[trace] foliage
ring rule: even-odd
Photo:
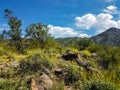
[[[91,55],[91,53],[87,50],[82,50],[84,51],[80,51],[80,54],[85,58],[92,56]]]
[[[88,38],[80,38],[76,37],[70,38],[65,38],[57,39],[55,40],[61,44],[56,43],[52,36],[49,33],[49,28],[45,25],[41,23],[33,24],[30,25],[26,30],[27,37],[22,38],[22,33],[21,29],[22,21],[17,18],[18,17],[13,16],[13,12],[7,9],[5,11],[5,16],[8,20],[9,30],[3,30],[3,31],[0,35],[0,86],[0,90],[29,90],[30,82],[28,85],[28,79],[32,77],[36,78],[40,77],[41,74],[46,72],[50,70],[50,74],[48,75],[53,82],[53,86],[52,86],[51,90],[66,90],[68,86],[69,88],[70,86],[74,90],[119,90],[120,88],[120,47],[112,47],[103,45],[99,45],[94,43]],[[64,54],[68,55],[64,53],[72,53],[78,55],[79,53],[79,57],[77,60],[77,57],[71,59],[66,61],[60,57]],[[18,66],[13,66],[15,60],[19,61]],[[26,55],[22,55],[26,53],[26,49],[27,51]],[[55,74],[57,73],[58,75]],[[79,62],[78,61],[79,58]]]
[[[83,38],[81,39],[76,43],[76,47],[80,50],[84,50],[85,49],[92,44],[94,43],[89,39],[87,38]]]
[[[7,82],[0,82],[0,90],[15,90],[16,89],[16,85],[15,82],[5,81]]]
[[[39,43],[39,44],[41,48],[47,47],[45,46],[50,43],[50,41],[52,38],[50,34],[48,32],[48,27],[47,26],[42,24],[43,23],[38,23],[36,24],[31,24],[26,30],[27,35],[26,36],[33,40],[35,42]]]
[[[73,83],[79,80],[80,76],[80,72],[79,72],[81,68],[79,67],[78,66],[76,63],[72,62],[72,64],[68,64],[65,68],[66,69],[64,69],[66,73],[67,71],[67,74],[64,79],[66,85],[67,84]]]
[[[21,70],[17,71],[21,74],[30,74],[36,72],[38,72],[40,69],[40,65],[39,61],[33,60],[34,61],[28,60],[23,60],[21,61],[20,62],[19,69]]]
[[[117,67],[117,66],[120,62],[119,62],[120,59],[119,58],[120,58],[120,53],[119,52],[120,52],[120,48],[112,47],[111,48],[110,47],[105,47],[105,49],[101,51],[100,51],[97,53],[99,57],[99,64],[103,66],[103,68],[107,69],[109,66],[112,65],[112,67]],[[116,64],[114,65],[114,64]],[[116,65],[116,66],[115,66]]]
[[[3,49],[0,49],[0,55],[3,56],[1,55],[6,55],[7,53],[7,51]]]
[[[90,81],[92,82],[88,83],[84,86],[84,90],[117,90],[117,89],[113,84],[109,82],[99,81]]]
[[[71,46],[74,47],[74,44],[80,40],[82,38],[76,37],[68,37],[66,38],[59,38],[55,39],[56,41],[57,42],[61,45],[59,46],[68,47],[70,46],[71,48]]]
[[[79,53],[79,51],[78,50],[74,48],[68,47],[69,48],[65,48],[64,51],[66,53],[71,52],[75,53]]]
[[[41,70],[40,72],[41,68],[41,65],[43,65],[50,69],[52,68],[52,64],[50,63],[49,59],[45,57],[43,58],[44,57],[39,54],[35,54],[31,56],[29,56],[27,60],[21,60],[19,65],[19,69],[21,69],[17,72],[25,74],[37,73],[38,71],[40,74]]]
[[[15,45],[15,47],[18,52],[23,54],[26,53],[22,44],[21,31],[20,26],[21,28],[22,22],[22,21],[17,18],[18,17],[13,16],[13,11],[9,10],[10,9],[5,9],[4,13],[5,11],[5,18],[9,19],[8,20],[8,24],[10,28],[10,30],[8,31],[3,31],[6,33],[3,33],[8,35],[9,36],[5,38],[9,39],[7,38],[11,39],[12,43],[11,43],[14,47]]]
[[[102,50],[104,50],[103,46],[98,44],[91,44],[88,48],[87,46],[87,50],[88,50],[92,53],[94,53],[98,52]]]
[[[13,69],[14,68],[8,69],[7,68],[3,70],[0,70],[0,78],[4,78],[8,79],[14,77],[15,73]]]
[[[64,81],[57,82],[55,81],[51,89],[49,90],[66,90],[65,87]]]
[[[14,81],[6,80],[8,81],[0,81],[0,90],[30,90],[28,88],[25,80],[19,81],[18,80]]]

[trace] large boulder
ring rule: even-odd
[[[37,85],[34,79],[32,77],[31,82],[31,90],[44,90],[44,87],[40,85]]]
[[[37,80],[37,85],[42,86],[46,89],[44,90],[49,90],[52,86],[53,85],[53,81],[47,76],[49,75],[44,74],[40,76]]]
[[[66,60],[72,60],[76,58],[78,58],[78,54],[77,53],[69,52],[65,54],[62,54],[62,58]]]

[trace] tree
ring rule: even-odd
[[[84,50],[85,49],[92,44],[94,43],[89,39],[87,38],[84,38],[80,39],[77,43],[77,48],[80,50]]]
[[[16,50],[20,53],[24,53],[23,47],[22,43],[21,32],[22,21],[17,18],[18,17],[13,16],[13,11],[9,10],[10,9],[5,9],[4,13],[5,11],[5,18],[9,19],[8,20],[8,24],[10,28],[10,30],[5,33],[8,34],[8,38],[12,41],[13,46],[15,46]]]
[[[99,57],[99,61],[98,59],[100,65],[102,65],[104,69],[108,69],[111,65],[112,68],[115,68],[119,66],[120,62],[119,63],[120,59],[120,55],[119,51],[120,53],[120,48],[118,47],[111,47],[105,46],[103,47],[104,49],[98,52],[97,53]]]
[[[45,48],[48,43],[52,38],[53,40],[53,37],[48,33],[48,29],[50,29],[45,25],[42,24],[42,23],[39,23],[35,24],[31,24],[26,30],[27,35],[25,35],[34,41],[38,43],[39,43],[40,48]]]

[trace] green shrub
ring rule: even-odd
[[[52,88],[49,90],[66,90],[65,87],[64,81],[59,81],[61,82],[54,82]]]
[[[0,81],[0,90],[29,90],[27,86],[27,84],[26,80],[22,80],[18,81],[19,80],[14,81],[10,80],[5,80],[7,81]]]
[[[91,53],[95,53],[99,51],[104,50],[103,46],[101,45],[95,44],[90,45],[88,48],[87,46],[87,51],[88,49]]]
[[[6,81],[4,82],[0,82],[0,90],[16,90],[17,81],[16,83],[14,82]]]
[[[88,50],[84,50],[79,53],[85,58],[86,58],[91,56],[91,54]]]
[[[24,73],[28,74],[32,73],[37,72],[39,71],[40,73],[41,68],[41,64],[45,66],[50,69],[52,68],[52,64],[50,62],[48,58],[44,57],[39,54],[34,54],[36,55],[29,56],[27,60],[21,60],[19,65],[19,69],[21,70],[17,70],[20,72],[18,73],[22,73],[26,74]]]
[[[19,73],[28,74],[36,72],[40,70],[40,62],[35,60],[31,61],[33,60],[22,60],[21,62],[20,60],[19,69],[21,70],[18,70]]]
[[[79,80],[80,76],[80,72],[78,71],[80,71],[80,67],[75,63],[74,62],[70,64],[67,64],[69,65],[65,67],[64,70],[67,74],[66,75],[64,79],[66,85],[67,84],[73,83]]]
[[[12,69],[8,69],[0,70],[0,77],[3,78],[9,79],[10,78],[14,77],[15,73],[13,69],[11,68]]]
[[[27,59],[34,62],[41,64],[42,64],[48,68],[51,69],[53,65],[52,64],[50,61],[49,57],[46,55],[42,53],[37,53],[33,55],[30,55]]]
[[[88,83],[84,86],[84,90],[117,90],[117,89],[112,83],[100,81],[93,81],[89,83]]]
[[[74,48],[66,48],[65,51],[65,53],[71,52],[76,53],[80,52],[76,49]]]
[[[0,56],[5,55],[7,54],[6,50],[0,49]]]
[[[83,38],[79,40],[76,45],[78,45],[76,47],[80,50],[84,50],[89,46],[93,44],[93,43],[90,39],[86,38]]]

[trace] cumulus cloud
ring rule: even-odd
[[[76,17],[75,19],[76,21],[75,25],[79,28],[82,28],[86,30],[87,29],[91,30],[89,29],[93,28],[97,30],[96,31],[95,33],[97,34],[102,32],[110,28],[111,27],[113,27],[120,28],[120,20],[113,20],[113,16],[111,14],[101,13],[97,15],[90,14],[86,14],[80,17]],[[85,19],[82,18],[86,17],[85,18]],[[84,21],[84,25],[83,23]]]
[[[106,13],[111,14],[118,14],[119,13],[116,6],[112,5],[109,6],[102,10]]]
[[[74,36],[83,37],[90,37],[86,34],[80,34],[76,32],[74,32],[76,31],[69,27],[63,27],[51,25],[48,25],[49,31],[49,32],[51,35],[57,37],[55,38],[62,37],[76,37]]]
[[[89,29],[94,25],[95,22],[96,24],[96,17],[92,14],[87,14],[81,17],[77,17],[75,18],[76,22],[75,25],[78,27]]]
[[[82,38],[87,37],[92,37],[86,34],[80,34],[77,36]]]

